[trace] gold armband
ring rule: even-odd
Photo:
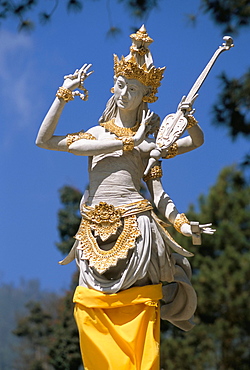
[[[123,137],[122,139],[123,147],[123,151],[129,151],[133,150],[134,146],[134,141],[133,137]]]
[[[57,97],[62,99],[66,102],[67,102],[74,99],[74,96],[72,91],[71,90],[61,86],[57,91],[56,95]]]
[[[155,165],[157,166],[152,167],[147,175],[143,176],[143,180],[146,182],[151,179],[161,178],[163,175],[163,173],[160,165]]]
[[[176,218],[173,225],[176,230],[180,233],[181,233],[181,226],[185,223],[190,224],[190,223],[185,214],[183,213],[181,214],[179,214]]]
[[[198,122],[193,115],[188,115],[187,118],[187,123],[188,121],[187,128],[188,129],[196,125],[197,125]]]
[[[169,159],[175,157],[178,153],[178,145],[177,143],[173,143],[167,150],[167,153],[165,157],[161,157],[164,159]]]
[[[93,140],[97,140],[96,139],[92,134],[81,131],[80,132],[69,134],[66,137],[67,146],[69,147],[72,143],[81,139]]]

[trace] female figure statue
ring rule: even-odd
[[[162,173],[159,160],[145,177],[144,174],[151,152],[156,147],[155,137],[159,128],[159,117],[148,109],[147,103],[157,100],[155,95],[162,79],[164,68],[155,68],[148,46],[152,41],[143,26],[136,34],[131,35],[133,43],[128,56],[120,60],[115,55],[114,66],[115,72],[113,94],[100,118],[99,125],[88,130],[62,136],[53,135],[66,102],[73,99],[75,88],[83,88],[83,82],[90,74],[91,65],[86,64],[72,75],[67,76],[44,120],[39,131],[36,142],[39,147],[52,150],[64,151],[89,157],[89,191],[84,196],[80,206],[82,221],[75,237],[76,241],[70,253],[60,264],[68,263],[75,258],[80,272],[79,283],[74,296],[76,321],[79,329],[81,349],[85,368],[90,370],[109,369],[159,369],[159,322],[160,316],[184,330],[190,330],[193,325],[192,319],[196,306],[196,295],[190,282],[191,270],[186,257],[193,255],[173,240],[152,210],[152,205],[140,192],[142,178],[146,182],[154,204],[163,217],[167,219],[177,230],[187,236],[192,236],[190,223],[184,214],[180,214],[173,202],[163,189],[161,179]],[[181,109],[187,114],[189,135],[176,141],[168,151],[163,152],[162,156],[167,158],[195,149],[203,143],[203,132],[191,114],[193,108],[182,103]],[[214,233],[209,224],[200,226],[200,232]]]

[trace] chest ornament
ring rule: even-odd
[[[140,125],[140,123],[138,122],[132,127],[130,128],[117,126],[115,123],[115,118],[114,118],[109,121],[100,123],[100,125],[110,132],[111,133],[115,134],[118,138],[129,137],[130,137],[134,136],[138,129]]]

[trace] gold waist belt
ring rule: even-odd
[[[81,259],[89,260],[89,265],[95,268],[99,273],[103,273],[110,267],[116,265],[119,259],[127,258],[128,250],[135,247],[135,240],[140,234],[137,223],[136,214],[149,210],[153,208],[148,200],[143,200],[137,202],[128,204],[121,207],[115,207],[104,202],[101,202],[97,205],[93,207],[87,206],[84,203],[81,207],[82,220],[78,231],[75,237],[79,242],[78,249],[82,251]],[[116,234],[117,230],[122,224],[122,219],[124,220],[122,233],[118,237],[115,244],[111,249],[106,251],[100,248],[95,237],[99,236],[102,241],[106,241],[112,234]]]

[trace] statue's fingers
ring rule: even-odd
[[[197,94],[199,93],[195,94],[191,101],[192,105],[194,102],[197,98],[199,94]]]
[[[87,64],[86,62],[80,69],[80,71],[81,71],[86,68]]]
[[[93,71],[91,71],[87,73],[86,76],[87,77],[91,75],[91,74],[95,72]]]
[[[200,228],[204,228],[212,226],[212,223],[207,223],[209,224],[204,224],[200,225]]]
[[[201,231],[205,234],[211,234],[209,235],[215,234],[213,233],[217,230],[209,228],[208,228],[206,230],[206,228]]]
[[[82,69],[84,74],[86,74],[87,77],[88,73],[91,73],[87,71],[89,71],[89,70],[92,66],[92,64],[85,64]]]
[[[87,72],[92,66],[92,64],[88,64],[85,69],[86,69]]]

